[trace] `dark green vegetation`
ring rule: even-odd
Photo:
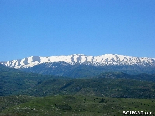
[[[53,76],[43,75],[32,73],[27,73],[0,65],[0,111],[0,115],[5,116],[40,116],[48,115],[51,116],[57,116],[61,115],[66,116],[99,116],[105,115],[110,116],[121,116],[123,111],[123,110],[128,111],[142,111],[155,112],[155,99],[155,74],[145,74],[131,75],[126,73],[118,72],[103,72],[96,76],[92,76],[84,78],[70,78],[57,76]],[[83,73],[81,70],[81,74]]]
[[[1,107],[0,111],[1,111],[0,115],[3,116],[54,116],[123,116],[123,111],[145,111],[154,113],[155,111],[154,106],[155,108],[155,100],[153,99],[141,99],[121,98],[109,98],[105,97],[87,96],[75,95],[77,96],[62,96],[58,95],[60,96],[37,97],[20,96],[8,97],[0,97],[0,107]],[[8,102],[7,106],[4,104]],[[27,98],[27,101],[25,101],[25,98]],[[14,103],[16,100],[16,104]]]
[[[95,79],[70,79],[66,80],[58,79],[53,79],[45,81],[44,81],[33,88],[28,90],[29,91],[25,91],[25,94],[29,95],[38,96],[57,95],[79,95],[98,96],[115,97],[119,98],[123,97],[124,98],[155,98],[155,83],[150,82],[133,80],[129,79],[120,79],[102,78],[99,78]]]
[[[121,98],[121,97],[126,98],[155,98],[155,83],[150,81],[144,81],[149,79],[151,80],[155,76],[153,75],[149,77],[153,77],[151,78],[146,78],[147,76],[146,75],[134,76],[129,75],[124,73],[117,73],[119,72],[112,73],[108,72],[110,73],[103,73],[98,76],[90,78],[75,79],[71,78],[65,78],[49,76],[33,74],[29,74],[25,73],[23,76],[15,77],[2,76],[0,82],[0,94],[1,96],[14,95],[26,95],[37,96],[58,95],[81,95],[98,96],[114,97]],[[140,77],[141,81],[138,80]]]
[[[14,95],[20,93],[20,91],[25,90],[31,88],[32,88],[39,82],[47,79],[54,78],[53,76],[43,75],[32,73],[27,73],[11,68],[6,67],[0,64],[0,96],[9,95]],[[56,79],[56,76],[55,77]]]
[[[149,74],[143,73],[135,75],[131,75],[126,73],[120,72],[104,72],[106,73],[102,73],[96,76],[96,78],[114,78],[112,79],[116,78],[114,79],[119,78],[121,78],[132,79],[140,81],[148,81],[155,82],[155,74]]]
[[[69,64],[65,62],[55,62],[51,63],[44,63],[37,65],[33,67],[20,69],[21,70],[28,72],[30,72],[48,75],[65,76],[67,77],[78,78],[97,76],[99,74],[103,72],[114,72],[112,71],[119,72],[123,72],[129,74],[135,74],[146,73],[151,74],[155,73],[155,66],[151,66],[148,64],[144,64],[147,66],[139,66],[135,65],[129,66],[131,65],[121,66],[113,66],[115,65],[107,66],[95,66],[91,65],[79,64],[78,63],[74,65]]]

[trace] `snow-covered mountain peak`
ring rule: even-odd
[[[72,54],[74,55],[81,56],[85,56],[85,54]]]
[[[65,56],[66,55],[58,56],[51,56],[47,57],[37,56],[32,56],[18,60],[6,61],[7,62],[2,62],[0,63],[9,67],[17,68],[25,68],[32,67],[39,64],[43,63],[54,62],[60,62],[60,61],[68,63],[72,65],[77,64],[82,64],[98,66],[113,65],[130,65],[147,66],[155,66],[155,58],[139,57],[126,56],[122,55],[114,54],[106,54],[98,56],[89,56],[82,54],[71,54],[73,55],[69,55]]]

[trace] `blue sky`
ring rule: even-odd
[[[133,56],[142,57],[155,57],[155,0],[0,0],[0,61],[4,61],[16,59],[20,59],[26,57],[33,56],[44,56],[61,55],[82,54],[89,55],[116,54]]]

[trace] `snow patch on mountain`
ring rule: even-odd
[[[97,56],[87,56],[83,54],[72,54],[74,55],[70,55],[64,56],[65,55],[59,56],[52,56],[46,57],[36,56],[32,56],[18,60],[15,60],[3,62],[0,63],[6,66],[18,69],[19,68],[25,68],[32,67],[39,64],[43,63],[54,62],[58,62],[62,61],[68,63],[72,65],[77,64],[82,64],[91,65],[89,64],[96,66],[114,65],[130,65],[147,66],[155,66],[155,58],[139,57],[126,56],[122,55],[112,54],[108,54]]]

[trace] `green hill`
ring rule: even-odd
[[[110,78],[97,78],[93,79],[67,79],[69,80],[63,79],[65,80],[59,79],[53,79],[45,81],[37,85],[32,89],[26,92],[26,91],[24,92],[30,95],[37,96],[57,95],[82,95],[97,96],[101,96],[123,98],[155,98],[155,83],[151,82],[134,80],[132,79],[128,79],[118,78],[114,79]]]
[[[0,64],[0,96],[12,95],[16,95],[20,93],[20,91],[27,90],[25,89],[33,88],[35,86],[40,82],[47,80],[51,78],[59,78],[58,76],[44,75],[37,74],[33,73],[26,73],[13,68],[9,68],[5,66]]]
[[[93,77],[88,78],[76,79],[64,77],[64,78],[56,76],[41,75],[39,74],[22,72],[15,69],[10,68],[0,65],[0,96],[17,95],[28,95],[37,96],[58,95],[83,95],[96,96],[117,97],[122,98],[120,97],[127,98],[155,98],[155,90],[154,75],[143,74],[139,75],[130,75],[125,73],[117,72],[111,72],[101,73],[100,75]],[[147,80],[149,81],[144,81]]]
[[[62,96],[58,95],[60,96],[54,96],[30,98],[28,96],[28,101],[26,102],[20,103],[13,106],[11,105],[7,107],[3,106],[4,107],[1,111],[0,116],[123,116],[123,111],[139,111],[150,112],[155,113],[155,108],[154,110],[155,104],[155,100],[153,99],[141,99],[121,98],[109,98],[105,97],[87,96],[76,96],[78,95],[73,96],[69,95],[70,96]],[[14,99],[18,98],[21,99],[21,96],[14,96]],[[10,97],[10,102],[12,101],[13,97]],[[1,100],[1,105],[5,102]]]
[[[84,78],[70,78],[64,77],[43,75],[32,73],[27,73],[0,65],[0,116],[62,116],[104,116],[123,116],[123,111],[143,111],[150,112],[154,113],[155,101],[155,74],[146,74],[132,75],[120,72],[108,72],[102,73],[96,76],[92,76]]]

